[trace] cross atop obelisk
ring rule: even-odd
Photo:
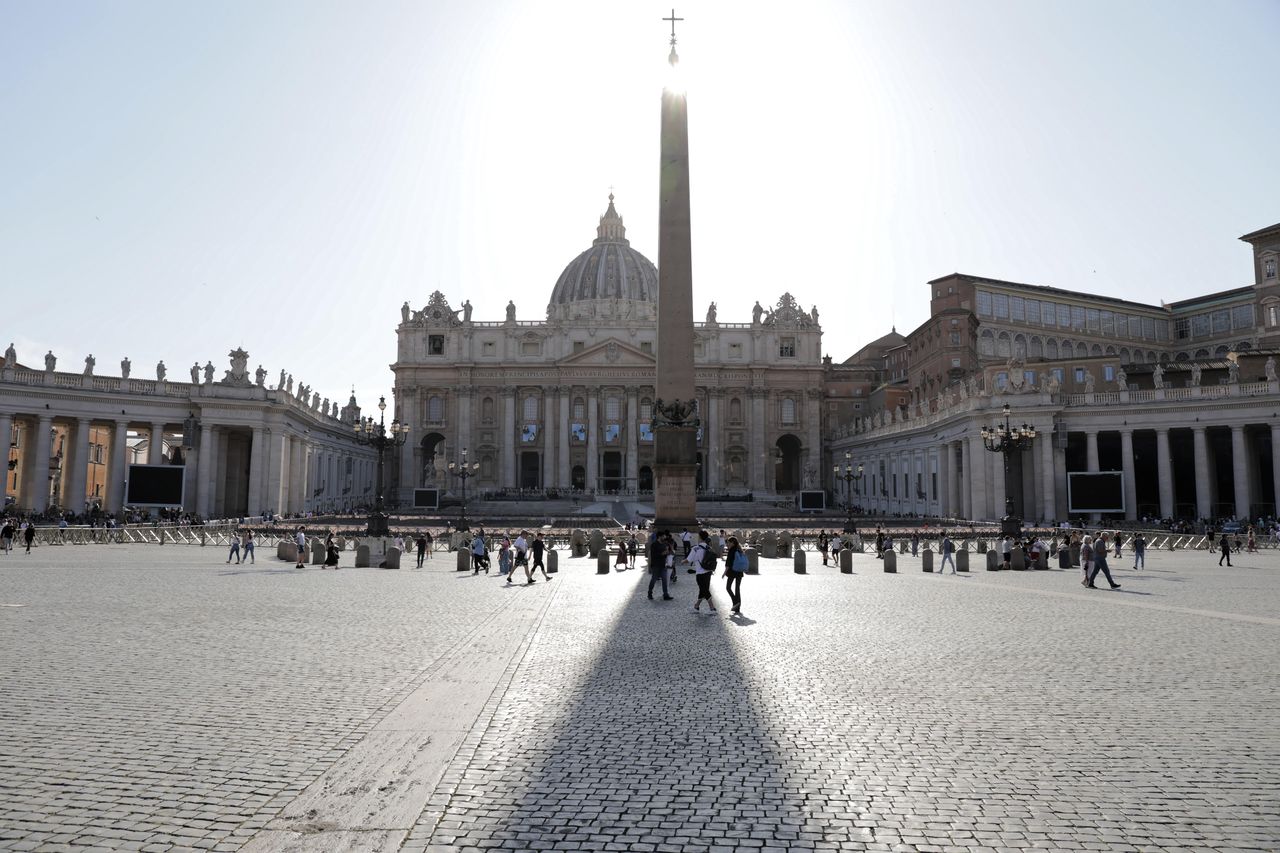
[[[676,17],[674,7],[669,17],[662,19],[671,23],[671,31],[670,42],[671,50],[669,56],[669,63],[674,66],[678,63],[678,58],[675,47],[677,42],[675,28],[676,23],[685,20],[682,18]]]
[[[659,208],[657,354],[657,373],[653,420],[655,459],[655,526],[659,529],[677,529],[696,525],[696,481],[698,466],[698,435],[700,423],[696,400],[694,380],[690,202],[687,118],[687,95],[680,86],[665,86],[662,94]],[[674,26],[678,19],[673,11],[668,21],[672,23],[671,64],[676,65]]]

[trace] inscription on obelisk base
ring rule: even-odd
[[[697,474],[696,429],[691,427],[671,426],[655,426],[655,527],[670,529],[696,526],[696,478]]]

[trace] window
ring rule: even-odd
[[[1029,298],[1026,302],[1026,323],[1039,325],[1041,322],[1040,301]]]
[[[428,335],[428,355],[443,355],[444,351],[444,335]]]
[[[1060,328],[1066,328],[1070,327],[1070,306],[1059,304],[1056,307],[1057,323]]]
[[[739,425],[742,421],[742,404],[740,399],[735,397],[730,399],[729,404],[729,422]]]
[[[1112,311],[1100,311],[1101,325],[1101,330],[1104,335],[1113,335],[1115,330],[1114,315]]]
[[[990,293],[982,290],[976,292],[977,313],[979,316],[988,317],[992,317],[992,301]]]
[[[537,397],[531,395],[524,398],[523,405],[523,419],[525,423],[533,423],[538,421],[539,409],[539,401]]]
[[[585,403],[582,397],[574,398],[572,411],[573,411],[573,419],[580,421],[585,418]]]
[[[1057,381],[1060,386],[1064,380],[1065,375],[1063,368],[1054,368],[1049,371],[1053,378]]]
[[[1097,333],[1100,328],[1100,312],[1096,309],[1086,309],[1086,326],[1088,330]]]
[[[979,340],[979,351],[982,356],[993,356],[995,353],[995,343],[993,334],[988,330],[984,330]]]
[[[521,354],[526,356],[531,355],[538,355],[541,351],[541,343],[538,341],[523,341],[521,344]]]
[[[960,346],[960,332],[950,332],[950,342],[952,346]]]
[[[994,316],[999,319],[1007,319],[1009,315],[1009,298],[1007,294],[994,294],[993,301]]]
[[[1026,388],[1034,387],[1036,380],[1036,371],[1032,370],[1026,370],[1023,377]]]
[[[1232,324],[1235,329],[1252,329],[1254,326],[1254,321],[1253,306],[1248,304],[1235,307],[1232,311]]]
[[[1187,318],[1180,318],[1175,321],[1175,337],[1180,340],[1190,338],[1190,320]]]
[[[796,354],[796,339],[793,337],[781,337],[779,344],[779,356],[785,358],[793,358]]]
[[[728,352],[729,358],[739,359],[742,358],[743,351],[743,347],[741,343],[730,343],[728,347]]]
[[[1002,332],[997,339],[996,351],[996,355],[1001,358],[1008,358],[1010,355],[1010,341],[1008,333]]]
[[[1202,314],[1191,317],[1191,328],[1193,337],[1207,337],[1210,333],[1210,322],[1208,314]]]
[[[491,424],[494,420],[494,412],[495,404],[493,398],[486,397],[482,399],[481,412],[482,422]]]
[[[1212,330],[1214,334],[1229,332],[1231,328],[1230,310],[1223,309],[1215,311],[1211,314]]]
[[[640,403],[640,420],[646,422],[652,420],[652,404],[651,400],[647,398],[643,398]]]
[[[951,359],[951,367],[957,369],[961,367],[961,359],[957,357]]]
[[[485,356],[491,357],[496,355],[496,343],[493,341],[484,341],[482,344],[482,355]]]
[[[1155,322],[1153,318],[1143,318],[1142,323],[1143,337],[1148,340],[1155,339]]]
[[[1033,336],[1029,343],[1029,357],[1034,358],[1043,358],[1044,354],[1043,341],[1038,337]]]
[[[1074,371],[1074,376],[1075,382],[1079,385],[1083,385],[1085,381],[1085,376],[1086,370],[1082,367],[1076,367]]]
[[[784,397],[781,402],[781,422],[786,425],[792,425],[796,423],[796,404],[794,398],[788,397]]]
[[[1010,320],[1017,322],[1025,322],[1025,298],[1013,296],[1009,300]]]
[[[1051,339],[1047,341],[1045,348],[1045,357],[1050,360],[1056,360],[1059,356],[1058,344],[1056,340]]]
[[[615,395],[611,395],[606,398],[605,414],[606,420],[615,422],[621,420],[621,398]]]
[[[701,341],[696,341],[694,345],[694,354],[696,358],[703,358],[705,355],[705,344]],[[650,345],[650,348],[645,352],[651,352],[652,348]]]
[[[443,399],[437,395],[431,395],[427,401],[427,405],[426,418],[428,422],[437,423],[442,422],[444,418]]]
[[[640,344],[640,350],[647,354],[652,354],[653,350],[653,343],[650,341],[641,341]]]
[[[1276,278],[1276,258],[1268,258],[1263,262],[1264,274],[1264,279],[1272,279]]]
[[[581,341],[573,341],[572,346],[572,353],[578,353],[584,351],[585,347],[585,342]]]
[[[1267,312],[1268,326],[1273,327],[1280,326],[1280,306],[1273,304],[1269,304],[1266,309]]]
[[[1085,309],[1081,306],[1070,306],[1071,320],[1071,325],[1073,329],[1081,330],[1085,328]]]
[[[1115,335],[1126,338],[1129,334],[1129,325],[1127,316],[1122,314],[1117,314],[1114,316],[1115,330]]]
[[[995,386],[998,391],[1003,391],[1007,389],[1008,385],[1008,373],[1004,371],[1001,371],[995,374]]]
[[[1114,365],[1107,364],[1103,368],[1103,375],[1104,381],[1110,382],[1115,380],[1116,371]]]

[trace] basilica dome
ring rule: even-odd
[[[618,299],[656,303],[658,275],[655,265],[646,257],[632,248],[625,236],[625,227],[614,206],[614,197],[611,192],[607,212],[600,218],[597,237],[590,248],[583,252],[567,265],[557,281],[550,300],[552,306],[586,301]]]

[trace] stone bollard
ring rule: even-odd
[[[883,556],[883,571],[886,573],[896,573],[896,559],[897,555],[893,550],[886,549]]]
[[[1069,569],[1071,566],[1070,549],[1064,546],[1058,551],[1059,569]]]
[[[558,552],[554,550],[548,550],[546,553],[546,566],[548,574],[553,574],[558,572]]]
[[[1001,561],[999,555],[993,550],[988,550],[986,553],[986,571],[999,571]]]
[[[1035,562],[1034,567],[1037,570],[1049,570],[1048,559],[1048,555],[1047,550],[1042,550],[1039,554]]]
[[[933,573],[934,569],[934,554],[927,545],[921,552],[922,571],[928,573]]]
[[[310,545],[311,555],[310,563],[314,565],[323,565],[326,557],[325,548],[323,544],[317,539],[313,538]]]
[[[852,557],[853,551],[850,549],[842,549],[839,553],[839,564],[840,572],[846,574],[852,574]]]
[[[806,574],[806,556],[803,549],[797,548],[794,553],[793,558],[793,569],[795,574]]]
[[[769,559],[773,559],[777,558],[777,540],[776,535],[771,531],[767,531],[761,538],[760,550],[762,558]]]
[[[988,549],[986,540],[982,539],[978,539],[976,545],[976,551],[981,553],[982,552],[986,552]]]
[[[759,575],[758,563],[759,559],[759,551],[754,547],[747,547],[744,552],[748,559],[748,568],[746,573],[749,575]]]
[[[354,566],[360,568],[369,567],[371,562],[370,555],[370,547],[366,544],[361,544],[356,548],[355,561]]]
[[[336,537],[336,544],[340,552],[341,551],[345,551],[347,542],[346,538],[342,536]]]
[[[610,555],[606,549],[600,548],[596,554],[597,570],[597,575],[606,575],[610,573]]]
[[[792,542],[792,537],[791,533],[787,531],[783,531],[778,538],[778,557],[785,558],[791,556]],[[798,551],[803,549],[797,548]]]
[[[1010,560],[1011,569],[1019,571],[1023,571],[1027,569],[1027,562],[1025,553],[1021,547],[1014,547]]]
[[[463,549],[456,552],[456,571],[464,572],[471,570],[471,553],[467,550]],[[359,546],[363,548],[367,550],[367,546]]]
[[[281,540],[277,546],[277,559],[290,561],[296,563],[296,546],[292,543]]]
[[[393,546],[386,551],[385,558],[381,568],[390,569],[400,569],[401,550]]]
[[[969,556],[970,552],[966,549],[960,549],[955,554],[956,572],[969,573]]]
[[[588,556],[596,559],[603,550],[607,557],[607,549],[603,533],[599,530],[592,530],[588,540]]]

